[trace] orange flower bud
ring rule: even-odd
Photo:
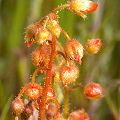
[[[16,99],[12,102],[11,109],[14,116],[18,116],[22,113],[24,109],[24,105],[21,99]]]
[[[34,100],[38,99],[41,95],[42,93],[42,86],[38,85],[40,84],[35,83],[31,85],[33,86],[31,87],[26,90],[26,94],[29,99]]]
[[[82,110],[78,110],[73,112],[69,114],[68,120],[90,120],[89,116],[88,115],[84,110],[85,109],[80,109]]]
[[[61,31],[61,29],[59,25],[56,25],[52,27],[51,30],[52,34],[56,35],[57,37],[58,38],[59,38]]]
[[[70,65],[68,66],[64,66],[60,72],[60,78],[64,85],[66,85],[73,82],[77,79],[79,72],[78,68],[74,65]]]
[[[36,38],[39,44],[43,44],[44,41],[48,39],[49,35],[49,31],[46,29],[41,28],[41,29],[38,30],[38,34],[37,32],[35,38]]]
[[[92,40],[88,40],[88,42],[86,42],[85,47],[86,51],[90,54],[93,54],[97,53],[100,49],[101,45],[101,40],[99,39],[91,39]]]
[[[81,17],[86,18],[86,15],[82,14],[84,13],[88,13],[96,11],[96,10],[98,6],[98,4],[96,3],[91,2],[93,1],[85,0],[71,0],[70,5],[70,9],[77,14],[83,16]]]
[[[66,44],[64,49],[66,57],[72,60],[77,61],[80,65],[81,63],[81,59],[83,56],[83,47],[81,43],[75,40],[69,40]]]
[[[35,35],[40,27],[40,24],[36,22],[31,24],[30,24],[27,29],[26,32],[25,38],[27,46],[30,47],[31,44],[35,42],[36,42],[36,40]]]
[[[87,84],[84,88],[84,93],[87,98],[91,100],[98,100],[103,97],[102,93],[102,89],[100,85],[96,83],[91,83]]]
[[[47,97],[55,97],[56,95],[56,93],[53,88],[49,87],[47,95]]]
[[[55,19],[50,19],[50,21],[48,23],[47,27],[49,28],[52,33],[53,34],[57,36],[58,38],[61,32],[61,28],[58,22],[59,21],[53,20]]]
[[[37,47],[32,53],[32,56],[31,56],[33,63],[35,66],[40,68],[41,66],[41,69],[46,69],[49,63],[50,55],[49,57],[49,52],[45,47],[41,46]]]

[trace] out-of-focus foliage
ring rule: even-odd
[[[76,89],[71,93],[70,102],[69,109],[70,107],[70,112],[76,109],[85,108],[89,115],[92,120],[113,120],[113,119],[117,120],[120,115],[120,55],[120,0],[93,0],[99,4],[98,10],[94,13],[90,13],[85,21],[80,17],[74,14],[66,9],[61,11],[58,13],[60,17],[59,21],[62,28],[67,31],[71,38],[78,39],[84,46],[87,39],[98,38],[102,38],[102,46],[100,52],[95,55],[85,55],[82,60],[82,66],[78,65],[80,72],[78,80],[77,78],[77,83],[81,83],[84,85],[89,82],[96,82],[100,84],[103,88],[104,92],[104,98],[99,101],[92,102],[85,97],[81,89]],[[25,28],[31,23],[37,21],[44,16],[51,12],[55,8],[59,5],[67,2],[67,0],[0,0],[0,4],[1,8],[0,13],[0,120],[14,120],[14,118],[10,111],[10,107],[11,103],[22,87],[30,81],[30,76],[33,72],[35,68],[33,66],[30,57],[30,53],[35,48],[33,44],[31,48],[27,48],[24,42],[24,36]],[[59,41],[64,45],[66,41],[65,37],[61,34]],[[42,80],[43,75],[40,75],[39,80]]]

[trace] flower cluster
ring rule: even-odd
[[[31,82],[22,89],[19,94],[17,98],[13,101],[11,106],[12,112],[15,117],[16,120],[20,114],[21,115],[21,119],[24,120],[30,119],[28,118],[33,115],[33,113],[34,109],[38,110],[40,119],[43,120],[47,119],[48,120],[67,120],[65,119],[72,120],[88,120],[90,119],[88,115],[84,110],[83,108],[80,109],[73,112],[69,114],[68,104],[69,102],[69,95],[73,88],[80,87],[82,88],[85,95],[88,99],[93,100],[98,100],[103,97],[102,93],[102,89],[100,85],[96,83],[90,83],[84,86],[80,84],[71,86],[69,84],[73,83],[77,79],[79,74],[79,70],[77,66],[76,67],[75,62],[78,62],[81,66],[82,62],[82,58],[84,57],[84,53],[92,54],[96,54],[100,49],[101,45],[101,40],[97,38],[93,39],[89,39],[84,46],[77,40],[75,39],[71,39],[67,33],[60,27],[58,19],[58,10],[59,10],[66,7],[74,13],[75,13],[81,16],[85,19],[86,18],[86,14],[84,13],[89,13],[94,11],[98,8],[98,4],[91,2],[93,1],[85,0],[71,0],[71,1],[64,5],[62,5],[57,8],[51,13],[39,20],[38,22],[32,23],[29,25],[26,31],[25,40],[27,47],[29,47],[34,43],[38,43],[38,47],[34,49],[34,50],[31,55],[31,59],[36,68],[33,74]],[[63,110],[64,116],[60,113],[60,106],[58,101],[56,98],[56,93],[54,89],[53,90],[54,82],[59,82],[59,83],[64,90],[65,95],[64,100],[64,106]],[[44,86],[35,82],[35,78],[36,76],[39,72],[44,73],[46,77],[45,84]],[[61,35],[59,34],[63,33],[67,39],[67,41],[64,47],[62,47],[62,46],[57,39]],[[25,105],[24,106],[22,99],[21,101],[21,97],[24,91],[26,91],[26,95],[28,99],[29,102]],[[55,58],[59,60],[59,64],[55,64],[54,61]],[[55,104],[52,103],[53,100]]]

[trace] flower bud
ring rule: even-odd
[[[49,118],[53,118],[51,117],[55,116],[57,109],[56,105],[52,103],[48,103],[48,104],[45,109],[46,117]]]
[[[53,34],[57,36],[58,38],[61,32],[61,28],[58,22],[59,21],[57,21],[53,19],[51,19],[48,23],[47,27],[49,28],[52,33]]]
[[[83,47],[81,43],[75,40],[69,40],[66,44],[64,49],[66,57],[79,63],[80,65],[81,63],[81,59],[83,56]]]
[[[47,95],[47,97],[55,97],[56,95],[56,93],[53,88],[49,87]]]
[[[71,0],[70,5],[70,9],[77,14],[83,16],[81,17],[86,18],[86,15],[82,14],[84,13],[88,13],[96,11],[96,10],[98,6],[98,4],[96,3],[91,2],[93,1],[85,0]]]
[[[60,78],[64,85],[66,85],[73,82],[77,79],[79,72],[78,68],[74,65],[70,65],[68,66],[64,66],[60,72]]]
[[[42,28],[38,30],[38,34],[37,32],[35,37],[37,41],[39,44],[43,44],[44,41],[49,38],[49,31],[46,29]]]
[[[34,100],[38,99],[41,95],[42,93],[42,86],[38,85],[40,84],[35,83],[31,85],[33,86],[31,87],[26,90],[26,94],[29,99]]]
[[[18,116],[22,113],[24,109],[24,105],[22,101],[20,100],[22,99],[17,99],[19,98],[16,99],[12,102],[11,109],[14,116]]]
[[[36,42],[35,35],[40,27],[40,24],[36,22],[31,24],[30,24],[27,29],[26,32],[25,38],[27,46],[30,47],[31,44],[35,42]]]
[[[59,38],[61,31],[61,29],[59,25],[56,25],[52,27],[51,30],[52,34],[53,34],[58,38]]]
[[[88,40],[85,45],[85,47],[86,51],[90,54],[95,54],[100,50],[101,44],[101,40],[99,39],[90,39],[92,40]]]
[[[102,93],[102,89],[100,85],[96,83],[91,83],[87,84],[84,88],[84,93],[87,98],[91,100],[98,100],[103,97]]]
[[[68,120],[90,120],[89,116],[88,115],[84,110],[85,109],[80,109],[82,110],[78,110],[73,112],[69,114]]]
[[[49,53],[49,52],[45,47],[41,46],[37,47],[32,53],[31,59],[32,59],[34,65],[39,68],[44,69],[46,69],[49,63],[50,58]]]
[[[32,115],[33,111],[33,107],[32,109],[31,105],[26,104],[24,107],[24,110],[21,115],[21,120],[28,120],[28,118]]]

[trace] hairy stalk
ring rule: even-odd
[[[29,88],[32,87],[32,84],[28,84],[30,85],[25,86],[20,92],[17,98],[20,99],[24,91]]]
[[[83,89],[85,87],[81,85],[83,84],[75,84],[77,85],[73,85],[70,89],[71,90],[76,88],[79,87]]]
[[[40,69],[38,67],[34,72],[32,76],[32,81],[31,82],[32,84],[35,83],[35,78]]]
[[[56,117],[59,117],[60,114],[59,111],[60,108],[59,103],[56,98],[52,97],[50,97],[46,99],[48,100],[46,101],[52,101],[50,100],[54,101],[57,107]]]
[[[46,77],[45,86],[43,90],[45,92],[42,92],[42,97],[41,102],[39,106],[40,107],[40,111],[38,112],[40,112],[40,116],[41,120],[45,120],[45,115],[44,110],[47,96],[48,89],[50,84],[50,82],[52,78],[52,72],[51,74],[52,70],[51,72],[52,68],[52,67],[54,60],[54,58],[56,54],[55,50],[56,48],[56,36],[53,35],[52,40],[52,44],[51,48],[53,50],[51,52],[49,65],[46,73]]]
[[[65,89],[65,93],[64,104],[64,118],[67,118],[68,116],[68,110],[69,98],[70,92],[68,86],[65,86],[64,89]]]
[[[56,8],[54,11],[55,15],[60,9],[62,9],[66,7],[70,7],[70,4],[66,4],[62,5]]]
[[[68,34],[67,35],[67,31],[66,33],[62,28],[62,31],[61,31],[65,36],[67,39],[67,40],[71,40]]]

